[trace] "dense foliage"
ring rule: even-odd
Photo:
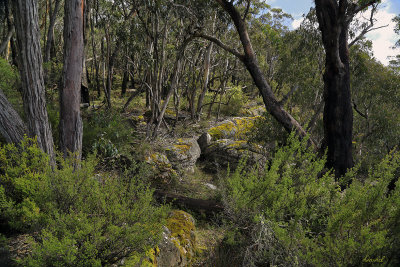
[[[278,149],[265,169],[256,168],[249,171],[244,168],[245,162],[231,174],[226,182],[225,199],[229,214],[233,222],[232,229],[236,229],[230,242],[244,247],[239,250],[242,254],[240,259],[245,266],[328,266],[359,266],[369,260],[382,259],[383,263],[396,267],[399,263],[398,255],[400,235],[398,224],[400,217],[399,203],[400,199],[399,181],[393,190],[389,191],[389,184],[397,177],[400,164],[400,154],[393,152],[371,167],[367,177],[358,174],[357,167],[351,171],[342,179],[353,179],[351,184],[343,192],[331,172],[324,171],[324,159],[316,156],[305,141],[301,142],[291,134],[286,145]]]
[[[55,168],[50,166],[48,158],[37,146],[33,139],[25,139],[18,147],[12,144],[1,146],[0,152],[0,221],[2,229],[7,229],[31,233],[32,254],[28,257],[20,260],[24,266],[98,266],[114,263],[123,258],[129,256],[132,252],[144,253],[158,242],[166,213],[166,208],[153,205],[152,191],[146,184],[145,173],[142,168],[134,164],[130,170],[118,177],[114,175],[101,173],[95,173],[94,169],[96,161],[92,156],[80,163],[80,168],[77,168],[77,163],[70,159],[65,160],[59,157],[59,167]]]

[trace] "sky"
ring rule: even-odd
[[[382,63],[388,65],[390,59],[388,57],[400,54],[400,48],[392,49],[395,43],[400,37],[394,31],[395,24],[391,19],[400,13],[400,0],[383,0],[381,4],[378,13],[374,16],[377,20],[375,27],[388,25],[388,26],[374,31],[367,34],[366,37],[373,42],[373,49],[374,57]],[[282,8],[287,13],[291,14],[294,19],[291,23],[292,28],[297,28],[300,24],[302,20],[302,15],[308,13],[309,9],[314,6],[314,0],[265,0],[270,6],[277,8]]]

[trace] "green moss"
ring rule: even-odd
[[[177,143],[172,145],[172,147],[166,150],[173,150],[180,154],[186,154],[190,149],[192,145],[189,141],[181,138],[180,137],[177,141]]]
[[[234,123],[229,121],[218,126],[211,128],[208,132],[211,136],[212,138],[217,140],[223,138],[236,127]]]
[[[208,132],[214,140],[226,138],[230,139],[233,138],[237,140],[241,140],[246,139],[247,135],[251,132],[254,126],[256,120],[261,119],[260,115],[255,117],[238,118],[231,120],[233,121],[228,121],[210,129]]]
[[[247,144],[247,141],[241,140],[237,141],[235,141],[231,144],[227,146],[227,147],[232,149],[241,147],[246,144]]]
[[[188,213],[178,210],[174,210],[171,214],[167,221],[167,226],[171,233],[172,240],[176,246],[179,250],[181,254],[187,258],[189,262],[193,257],[196,250],[196,245],[195,247],[196,240],[196,236],[194,235],[195,227],[191,217]]]
[[[156,258],[160,251],[159,250],[158,246],[154,247],[156,248],[152,248],[146,252],[144,256],[136,252],[131,255],[130,257],[126,259],[123,265],[129,267],[138,267],[136,266],[145,267],[157,267],[157,263]]]

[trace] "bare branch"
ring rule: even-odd
[[[279,101],[279,105],[283,106],[291,96],[292,95],[296,92],[299,87],[297,86],[299,85],[294,85],[296,86],[293,86],[289,92],[284,96],[283,97],[281,101]]]
[[[245,12],[243,16],[243,19],[241,20],[245,21],[249,11],[251,0],[247,0],[247,6]]]
[[[354,100],[352,101],[354,110],[362,117],[368,120],[368,116],[360,111],[357,107],[356,102],[355,104]]]
[[[229,52],[235,56],[242,61],[244,60],[244,55],[239,52],[235,49],[228,46],[218,39],[212,36],[202,33],[195,33],[194,32],[193,37],[198,37],[206,39],[214,43],[223,49]]]
[[[374,16],[376,13],[377,9],[377,5],[374,5],[371,11],[371,14],[369,20],[369,24],[361,31],[359,35],[352,40],[349,44],[349,48],[354,45],[354,44],[360,40],[368,33],[374,30],[375,30],[389,26],[387,25],[381,26],[373,28],[375,21]]]

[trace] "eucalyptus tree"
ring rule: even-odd
[[[40,148],[50,155],[51,159],[54,160],[54,150],[53,139],[46,109],[45,92],[42,63],[42,55],[40,45],[40,39],[38,19],[38,12],[37,1],[33,0],[12,0],[14,21],[16,30],[17,40],[19,55],[19,62],[18,66],[22,83],[22,94],[25,114],[27,121],[27,127],[29,135],[33,137],[37,136],[37,141]]]
[[[350,1],[346,0],[315,0],[316,10],[320,30],[322,34],[322,41],[325,51],[324,93],[324,141],[328,150],[327,155],[327,167],[334,169],[337,177],[344,175],[349,168],[353,167],[352,143],[353,125],[353,112],[351,102],[350,77],[350,68],[349,47],[348,43],[350,25],[355,15],[373,5],[375,5],[380,1],[374,0]]]
[[[235,48],[227,45],[220,40],[202,31],[196,31],[195,36],[207,39],[213,42],[222,48],[228,51],[234,55],[243,63],[250,74],[262,97],[267,111],[288,131],[295,131],[302,137],[306,136],[306,132],[297,120],[282,107],[279,102],[259,65],[258,60],[249,36],[248,27],[246,19],[253,1],[238,1],[216,0],[215,1],[229,16],[234,25],[240,40],[242,48],[242,52],[237,51]],[[253,2],[260,3],[259,1],[255,1]]]
[[[19,115],[9,101],[0,88],[0,133],[6,141],[6,142],[19,143],[27,132],[26,126]]]
[[[60,91],[60,146],[65,158],[70,153],[76,153],[76,157],[80,160],[82,149],[82,144],[83,126],[80,111],[80,96],[82,73],[84,50],[83,34],[84,16],[84,0],[70,0],[65,2],[64,17],[64,56],[63,79],[63,86]]]

